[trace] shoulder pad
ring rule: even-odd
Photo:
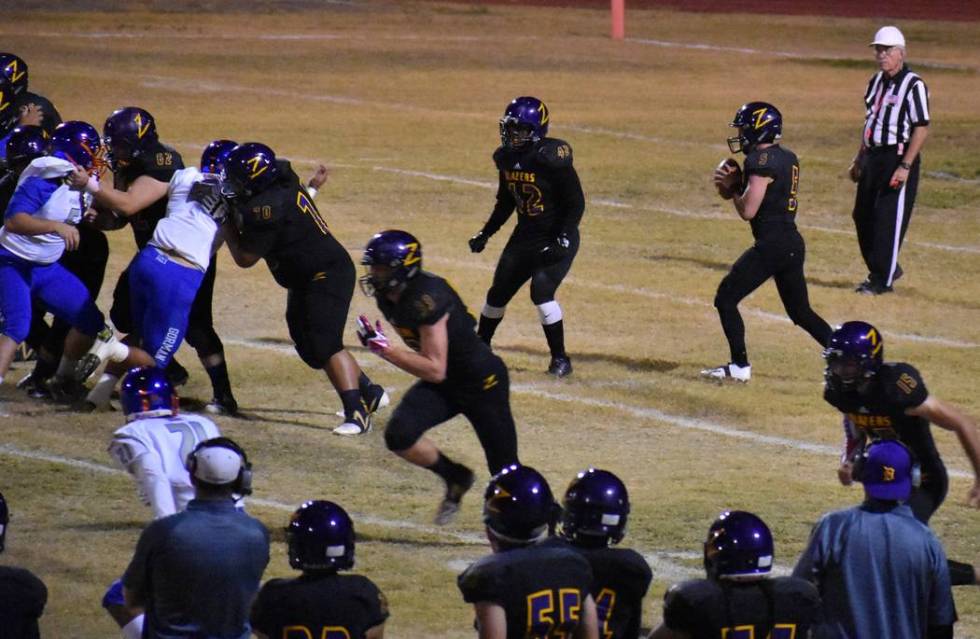
[[[271,189],[252,198],[238,207],[241,213],[244,226],[254,228],[270,226],[274,225],[283,214],[282,207],[275,196],[280,189]]]
[[[562,140],[553,138],[544,138],[538,145],[537,152],[539,159],[546,165],[555,168],[560,168],[572,166],[573,160],[572,148],[568,143]]]
[[[416,284],[409,289],[410,293],[405,301],[411,315],[418,322],[424,324],[433,323],[451,310],[452,297],[449,293],[448,287],[441,278],[429,276],[423,273],[418,278]]]

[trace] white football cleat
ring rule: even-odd
[[[115,337],[114,331],[111,325],[106,324],[96,337],[93,345],[86,354],[81,357],[75,367],[75,378],[82,382],[88,379],[100,366],[105,360],[122,361],[129,355],[129,348]]]
[[[729,363],[718,367],[705,369],[700,372],[701,377],[720,381],[731,380],[745,383],[751,379],[751,365],[743,367],[733,363]]]
[[[333,429],[332,433],[343,436],[355,436],[365,434],[371,431],[372,427],[371,416],[358,413],[354,413],[354,415],[339,426]]]

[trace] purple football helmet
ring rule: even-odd
[[[126,161],[136,157],[158,141],[158,137],[153,116],[145,110],[139,107],[123,107],[115,111],[106,119],[103,129],[103,134],[109,155],[109,159],[113,169],[117,168],[117,164],[120,160]]]
[[[549,112],[545,104],[537,98],[528,96],[516,97],[506,108],[505,112],[499,123],[501,142],[505,148],[518,149],[522,148],[529,143],[537,142],[547,135],[549,120]]]
[[[81,121],[65,121],[55,129],[51,139],[51,151],[50,155],[71,161],[90,172],[101,169],[103,164],[102,156],[104,152],[101,139],[96,129],[91,124]]]
[[[484,495],[483,521],[493,536],[504,542],[521,545],[531,543],[545,536],[553,523],[558,508],[547,481],[539,472],[528,466],[512,465],[505,468],[491,479]]]
[[[228,153],[224,168],[221,173],[222,193],[227,198],[249,198],[263,191],[276,182],[279,175],[279,170],[275,154],[271,148],[263,144],[255,142],[248,142],[237,146]]]
[[[385,230],[374,235],[367,245],[360,263],[367,267],[367,274],[361,277],[359,281],[363,292],[369,296],[395,288],[418,275],[422,267],[422,248],[420,242],[410,233],[399,230]]]
[[[39,126],[28,125],[14,128],[6,141],[6,159],[8,167],[16,173],[20,173],[32,160],[46,155],[50,152],[51,144],[51,138],[43,128]]]
[[[570,542],[585,545],[602,545],[615,544],[621,541],[625,534],[630,505],[626,487],[616,475],[608,471],[591,468],[579,473],[567,488],[562,505],[561,535]]]
[[[324,500],[312,500],[304,503],[294,512],[286,529],[290,567],[301,570],[340,570],[353,568],[355,553],[355,534],[352,520],[342,507],[332,502]]]
[[[859,382],[872,378],[882,364],[884,352],[883,347],[883,338],[876,328],[870,324],[862,321],[847,321],[832,332],[823,354],[826,361],[825,378],[828,384],[839,390],[846,390],[855,387]]]
[[[743,511],[725,511],[720,514],[710,527],[704,546],[704,564],[708,577],[713,579],[761,576],[770,573],[773,564],[774,548],[771,532],[762,519],[751,513]]]
[[[179,399],[177,393],[171,384],[164,369],[157,367],[142,367],[130,370],[123,379],[120,390],[120,401],[123,413],[128,421],[152,417],[178,415]]]
[[[25,61],[15,54],[9,53],[0,53],[0,73],[10,82],[14,95],[19,94],[27,90],[29,77],[28,71],[28,67]]]
[[[727,139],[731,153],[749,153],[752,147],[761,143],[772,143],[781,138],[782,124],[782,116],[776,107],[766,102],[750,102],[739,108],[729,126],[740,129],[738,135]]]
[[[235,141],[224,139],[218,139],[211,142],[205,149],[202,154],[200,164],[201,173],[219,176],[224,169],[227,160],[230,153],[237,145]]]

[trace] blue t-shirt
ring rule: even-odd
[[[188,504],[187,510],[152,522],[141,535],[133,558],[123,577],[124,586],[146,605],[145,635],[160,639],[248,639],[251,630],[248,621],[251,602],[259,588],[261,577],[269,560],[269,533],[261,523],[237,508],[232,500],[195,500]]]
[[[796,565],[793,575],[816,583],[823,602],[824,618],[818,637],[925,637],[929,626],[952,625],[956,618],[946,557],[942,546],[931,530],[915,519],[909,505],[870,501],[859,506],[825,514],[816,524],[807,547]]]

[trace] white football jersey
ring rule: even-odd
[[[136,479],[143,501],[152,507],[155,519],[183,510],[195,493],[185,463],[188,456],[200,442],[221,436],[218,427],[208,418],[193,414],[181,414],[176,416],[156,417],[131,421],[115,431],[108,450],[113,459]]]
[[[218,225],[201,203],[188,200],[193,185],[202,181],[206,178],[195,166],[174,172],[168,187],[168,200],[166,216],[158,222],[149,244],[162,249],[173,251],[205,272],[209,266],[211,257],[217,249],[216,238],[218,230]]]
[[[73,171],[74,167],[68,160],[52,157],[41,157],[32,161],[19,176],[17,187],[8,208],[18,208],[22,205],[33,210],[7,211],[12,214],[27,213],[36,218],[76,225],[91,203],[91,195],[78,191],[73,191],[66,183],[52,184],[52,180],[61,180]],[[0,245],[15,255],[25,260],[39,264],[50,264],[59,260],[65,249],[65,242],[56,232],[37,235],[23,235],[9,232],[0,225]]]

